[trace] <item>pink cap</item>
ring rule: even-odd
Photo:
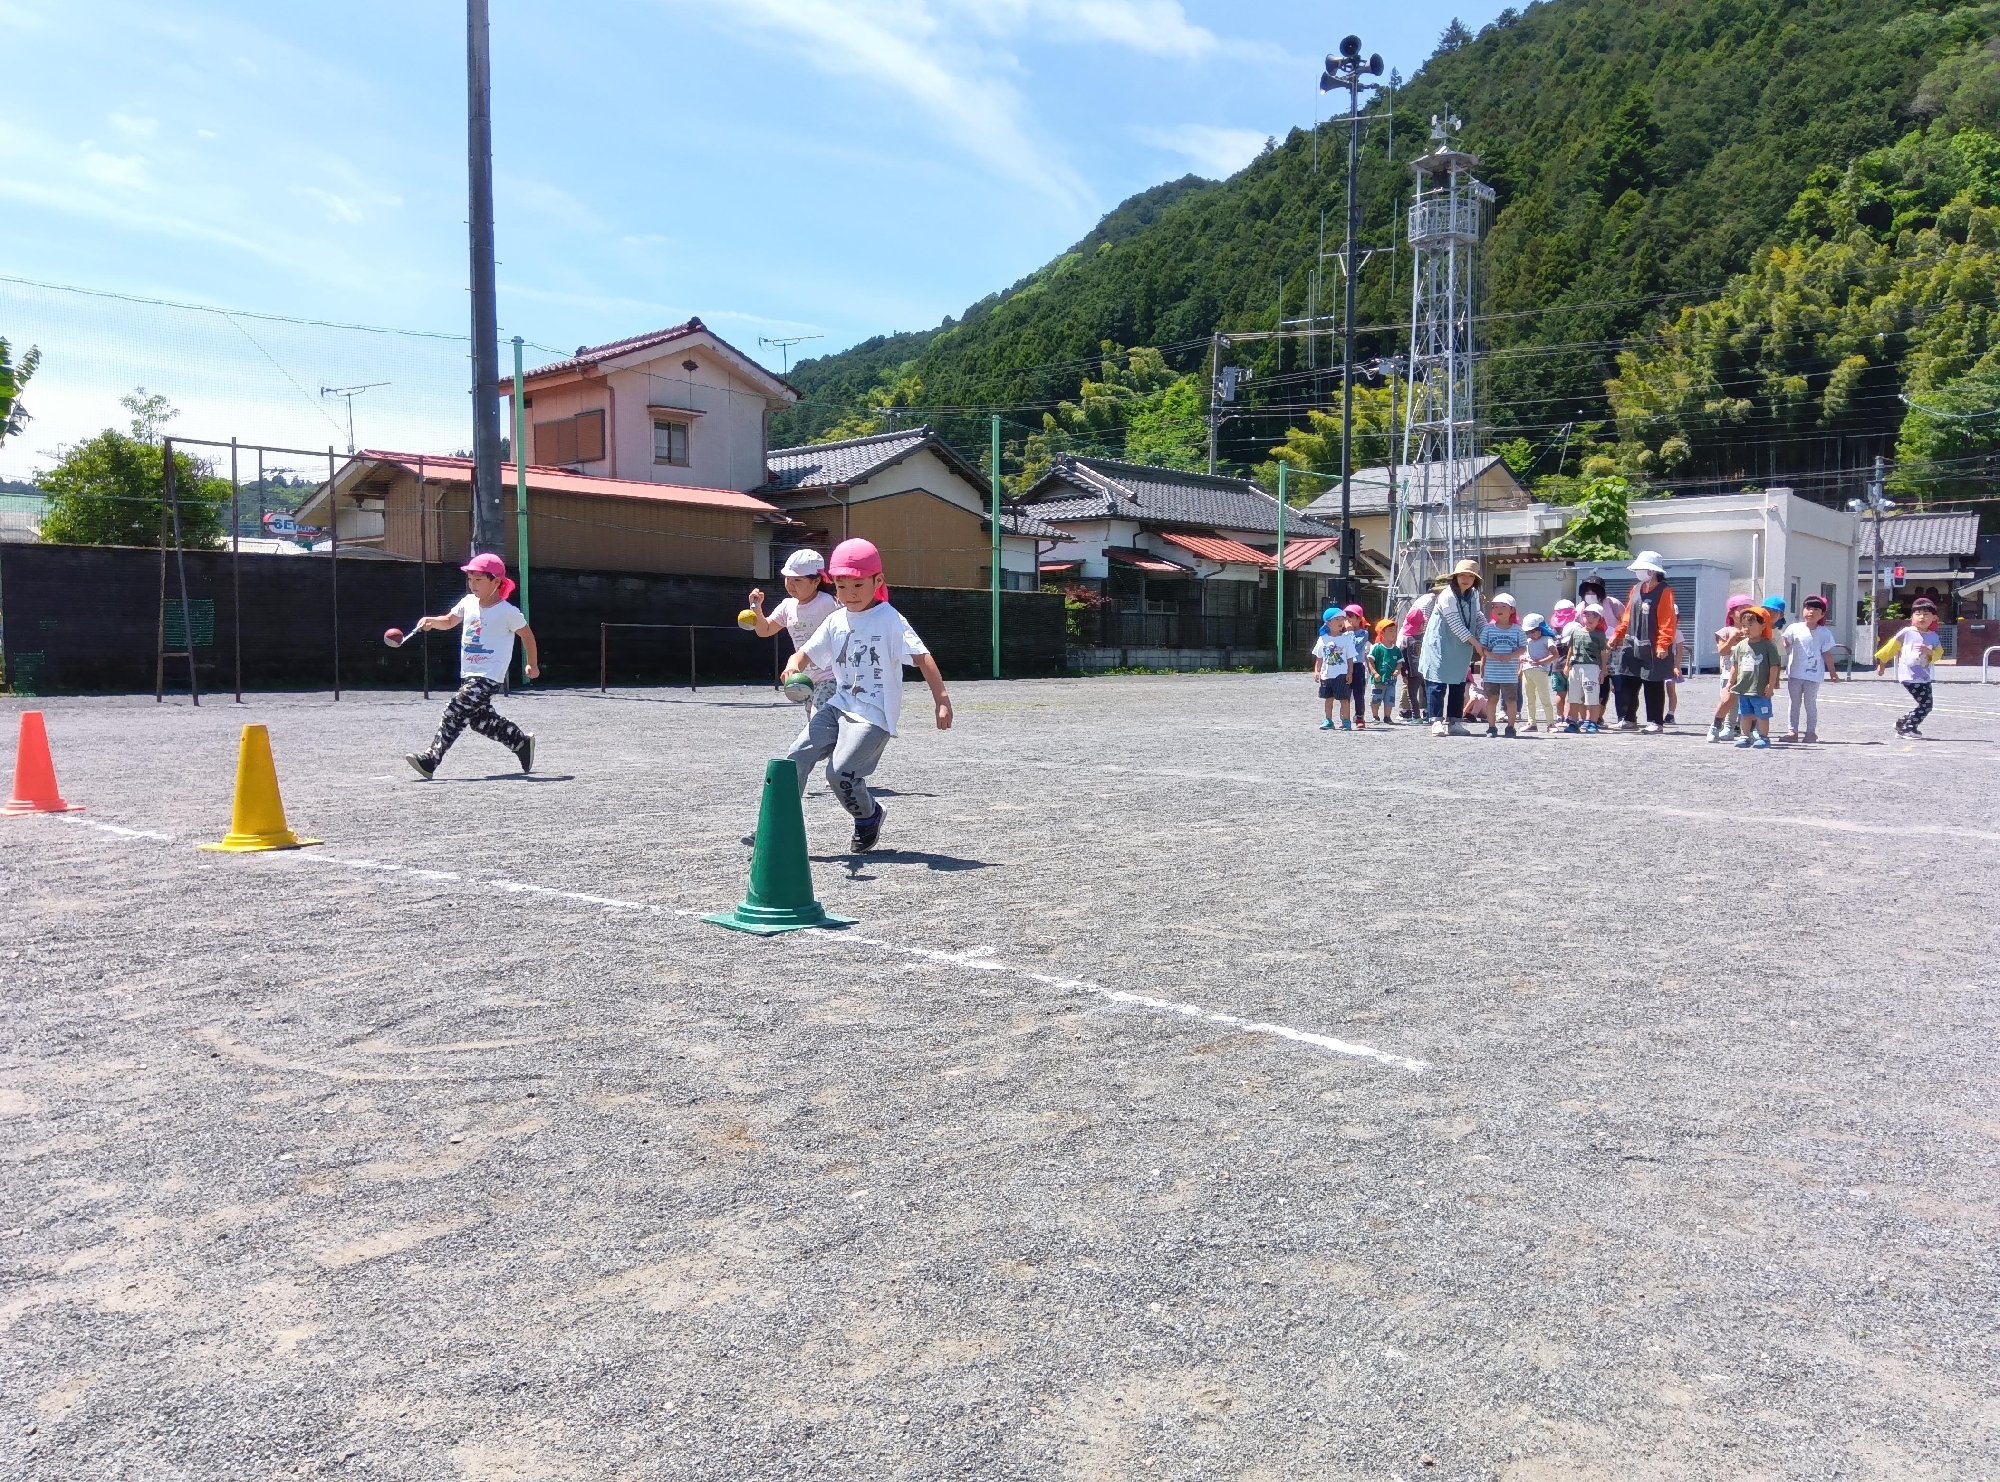
[[[498,555],[490,552],[475,555],[459,569],[463,572],[484,574],[497,580],[500,584],[500,598],[505,601],[516,589],[516,583],[507,576],[504,560]]]
[[[883,564],[879,551],[873,543],[865,539],[851,538],[835,546],[827,562],[827,574],[831,577],[877,577],[875,600],[886,601],[888,597],[886,585],[882,582]]]
[[[1746,595],[1734,595],[1727,600],[1725,609],[1726,615],[1732,614],[1742,607],[1752,605],[1753,599]]]
[[[1342,609],[1348,615],[1359,618],[1365,617],[1364,609],[1358,604],[1354,603],[1350,603]]]

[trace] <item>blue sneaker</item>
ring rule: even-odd
[[[1331,730],[1335,728],[1335,721],[1330,718],[1323,720],[1319,728],[1323,730]]]
[[[1340,724],[1341,731],[1350,731],[1353,729],[1351,721],[1343,720]]]
[[[1747,749],[1753,746],[1754,742],[1753,737],[1749,735],[1743,735],[1738,738],[1734,744],[1737,749]]]
[[[1599,724],[1591,720],[1584,723],[1582,730],[1586,734],[1597,734],[1600,730]]]
[[[1771,745],[1770,739],[1766,736],[1758,734],[1752,743],[1754,749],[1769,749]]]

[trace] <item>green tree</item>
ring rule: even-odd
[[[1562,535],[1548,542],[1542,554],[1551,560],[1597,561],[1627,558],[1631,554],[1628,509],[1631,488],[1625,478],[1614,475],[1590,480],[1578,511]]]
[[[832,425],[815,434],[811,440],[815,443],[846,440],[876,435],[902,425],[896,413],[917,406],[923,392],[922,377],[907,364],[885,372],[867,394],[862,408],[848,412]]]
[[[18,435],[31,418],[20,399],[20,393],[39,365],[40,352],[38,347],[30,347],[17,365],[12,361],[9,341],[0,336],[0,446],[9,436]]]
[[[143,387],[120,401],[131,417],[129,434],[108,428],[86,442],[66,449],[55,467],[37,475],[37,481],[50,497],[40,536],[46,543],[159,546],[166,514],[163,427],[176,414],[164,397],[147,395]],[[218,546],[224,532],[230,486],[205,463],[177,450],[174,455],[175,487],[183,543],[191,549]]]
[[[1270,449],[1273,462],[1259,467],[1258,474],[1267,487],[1275,488],[1275,462],[1284,462],[1291,466],[1293,477],[1288,477],[1288,493],[1309,498],[1338,485],[1341,469],[1342,415],[1308,410],[1306,427],[1287,427],[1284,445]],[[1352,450],[1355,469],[1386,465],[1390,458],[1394,438],[1389,387],[1355,386],[1355,429]]]
[[[1954,460],[1984,454],[1982,429],[1952,431],[1951,424],[1994,404],[1991,385],[1952,392],[1960,379],[2000,372],[2000,138],[1976,129],[1953,133],[1942,122],[1857,159],[1843,172],[1816,171],[1786,217],[1794,240],[1768,249],[1715,300],[1681,310],[1646,346],[1625,350],[1607,387],[1620,435],[1613,466],[1631,476],[1750,478],[1778,471],[1746,462],[1743,446],[1793,449],[1814,439],[1902,440],[1906,456],[1927,466],[1897,471],[1905,492],[1947,487]],[[1935,417],[1906,406],[1904,398],[1938,409]],[[1978,463],[1956,465],[1970,477],[1985,472]]]

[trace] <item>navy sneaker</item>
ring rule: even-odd
[[[523,741],[514,749],[520,764],[522,772],[526,774],[532,772],[535,748],[535,737],[530,733],[524,735]]]
[[[425,753],[413,753],[406,756],[407,763],[425,780],[433,780],[436,763],[432,762]]]
[[[885,815],[884,807],[878,802],[872,818],[856,821],[850,847],[851,852],[864,853],[873,849],[876,845]]]

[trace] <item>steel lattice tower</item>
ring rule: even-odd
[[[1478,247],[1495,193],[1473,176],[1478,158],[1453,147],[1452,135],[1462,126],[1455,117],[1432,118],[1432,150],[1412,162],[1418,192],[1408,214],[1408,235],[1414,258],[1410,377],[1394,528],[1395,550],[1389,597],[1426,590],[1430,580],[1465,555],[1480,559],[1483,544],[1480,511],[1473,479],[1476,425],[1474,317]]]

